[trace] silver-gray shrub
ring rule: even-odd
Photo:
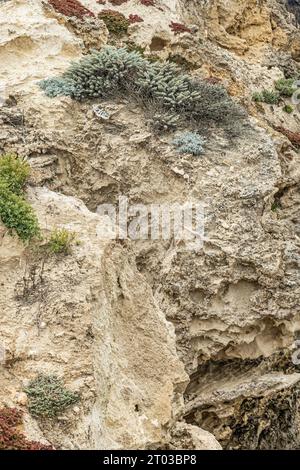
[[[174,139],[172,143],[176,148],[178,153],[183,154],[191,154],[196,156],[200,156],[204,153],[204,149],[205,139],[195,132],[186,132],[181,134]]]
[[[150,62],[138,52],[134,51],[130,52],[126,49],[108,46],[99,51],[94,51],[77,62],[72,64],[61,77],[52,78],[40,82],[40,86],[48,96],[52,97],[65,95],[80,101],[95,98],[103,98],[124,93],[134,96],[143,102],[146,107],[148,102],[155,106],[155,112],[160,114],[164,112],[168,113],[168,121],[173,116],[175,121],[212,121],[225,127],[232,122],[246,117],[245,111],[233,101],[224,88],[218,85],[213,85],[205,81],[197,81],[182,72],[178,66],[172,63]]]

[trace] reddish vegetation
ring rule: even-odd
[[[109,2],[113,5],[117,6],[122,5],[122,4],[127,2],[129,0],[109,0]]]
[[[191,29],[190,29],[184,25],[180,23],[177,23],[172,21],[169,26],[170,26],[171,30],[176,34],[178,34],[182,33],[187,32],[191,33]]]
[[[131,24],[132,23],[143,22],[144,20],[139,15],[135,14],[130,14],[128,18]]]
[[[27,440],[23,434],[16,428],[22,424],[22,411],[12,408],[5,407],[0,410],[0,450],[53,450],[52,446],[47,446],[38,442],[32,441]]]
[[[276,127],[274,128],[279,132],[280,132],[288,138],[292,144],[293,144],[300,147],[300,133],[294,132],[291,131],[281,126]]]
[[[155,6],[155,0],[141,0],[141,4],[147,6]]]
[[[97,0],[97,3],[102,5],[106,4],[106,0]]]
[[[95,17],[94,13],[89,10],[82,5],[78,0],[49,0],[49,4],[52,5],[55,10],[64,15],[70,17],[74,16],[78,18],[82,19],[86,16]]]

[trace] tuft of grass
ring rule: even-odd
[[[56,254],[69,254],[71,250],[71,246],[75,239],[76,234],[65,229],[57,229],[52,232],[48,245],[48,248],[51,253]]]
[[[80,398],[78,393],[74,393],[66,389],[60,379],[56,376],[49,375],[49,376],[40,374],[24,389],[29,398],[29,411],[34,417],[55,418],[58,414],[63,412],[70,406],[78,402]]]

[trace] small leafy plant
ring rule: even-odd
[[[181,154],[191,154],[195,156],[201,156],[204,152],[204,148],[205,140],[198,133],[190,132],[185,132],[173,140],[173,145],[177,148],[177,152]]]
[[[55,418],[58,414],[63,412],[70,406],[78,402],[80,398],[78,393],[74,393],[66,389],[61,381],[58,377],[54,376],[39,375],[33,380],[30,383],[25,389],[25,391],[29,398],[29,412],[35,417]]]
[[[283,108],[283,111],[287,113],[288,114],[292,114],[294,110],[294,108],[290,105],[286,104]]]
[[[17,234],[22,241],[28,241],[40,235],[40,231],[37,218],[30,204],[25,201],[23,194],[23,189],[29,175],[30,168],[27,162],[14,155],[5,155],[0,158],[0,217],[2,222],[8,229]]]
[[[272,104],[276,105],[278,104],[280,100],[280,96],[279,92],[271,90],[266,90],[266,89],[259,92],[257,92],[253,94],[253,100],[256,102],[262,102],[268,104]]]
[[[121,36],[127,33],[127,32],[130,22],[123,14],[117,11],[113,10],[105,9],[100,12],[98,16],[101,20],[103,20],[106,25],[107,28],[110,33],[116,36]]]
[[[12,193],[5,184],[0,182],[0,217],[4,225],[9,229],[16,232],[20,239],[25,242],[40,235],[40,231],[37,218],[30,204],[25,201],[22,196]]]
[[[273,104],[277,105],[281,98],[287,98],[292,97],[294,93],[297,89],[294,85],[295,79],[292,78],[288,79],[283,78],[276,81],[275,84],[275,90],[267,90],[265,89],[260,92],[253,93],[253,100],[257,102],[263,102],[269,104]]]
[[[71,250],[71,246],[75,239],[75,233],[71,232],[65,229],[55,229],[51,234],[51,236],[48,245],[49,251],[54,254],[69,254]]]
[[[275,87],[278,92],[279,92],[280,96],[285,97],[292,97],[292,96],[297,89],[294,85],[295,79],[291,78],[292,79],[281,79],[275,82]]]
[[[26,161],[19,158],[13,154],[8,154],[0,157],[0,178],[2,183],[4,183],[9,190],[16,194],[21,194],[30,172],[30,166]]]

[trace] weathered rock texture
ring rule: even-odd
[[[67,98],[47,99],[35,82],[58,74],[85,51],[110,41],[106,28],[100,22],[101,34],[97,35],[89,20],[85,25],[63,17],[38,1],[12,0],[0,5],[0,80],[6,84],[6,103],[1,109],[0,151],[14,151],[27,157],[33,169],[30,196],[45,231],[57,225],[73,229],[82,242],[69,257],[42,260],[2,231],[1,246],[1,341],[7,351],[7,361],[0,374],[0,398],[13,406],[26,381],[39,372],[58,373],[72,389],[82,392],[79,411],[70,410],[56,423],[35,423],[28,416],[30,433],[63,448],[219,448],[212,432],[225,448],[300,448],[298,399],[300,373],[290,358],[300,325],[300,222],[300,151],[282,134],[274,130],[280,126],[295,132],[299,131],[299,111],[288,115],[279,107],[252,104],[252,92],[272,87],[277,78],[297,76],[299,70],[300,38],[295,19],[284,0],[180,0],[156,2],[160,8],[144,7],[131,0],[114,10],[142,15],[146,21],[129,27],[129,40],[164,59],[171,56],[189,68],[195,77],[218,79],[252,116],[248,127],[235,139],[214,129],[203,157],[179,156],[170,144],[170,135],[153,136],[143,112],[125,97],[100,103],[111,116],[107,122],[96,118],[90,103],[76,103]],[[94,214],[99,203],[117,203],[119,194],[127,195],[131,202],[148,204],[200,200],[206,203],[205,243],[201,251],[191,251],[173,241],[103,242],[95,227],[109,222]],[[170,19],[190,26],[194,34],[174,35],[169,28]],[[81,2],[95,13],[107,7],[90,0]]]

